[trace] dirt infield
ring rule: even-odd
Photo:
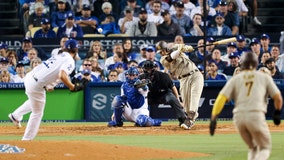
[[[27,142],[18,140],[14,141],[0,141],[0,144],[8,144],[27,149],[23,154],[0,154],[0,159],[7,160],[5,159],[14,160],[23,160],[27,159],[32,160],[38,159],[47,160],[68,160],[89,160],[100,159],[109,160],[154,159],[162,158],[166,159],[177,158],[188,158],[202,156],[211,156],[202,153],[186,152],[157,149],[142,147],[125,146],[121,145],[106,144],[97,142],[85,141],[72,141],[36,140]],[[129,124],[119,128],[109,128],[105,126],[97,126],[93,124],[79,125],[49,125],[48,126],[42,125],[40,128],[38,135],[55,135],[57,136],[80,135],[155,135],[202,134],[209,134],[208,124],[196,124],[192,130],[183,130],[176,125],[166,125],[159,127],[135,127]],[[18,129],[11,125],[12,126],[0,126],[1,131],[0,135],[23,135],[25,127]],[[231,124],[219,124],[216,133],[221,134],[236,133],[235,127]],[[283,125],[276,127],[271,124],[269,128],[273,131],[283,130]]]

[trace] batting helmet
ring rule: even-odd
[[[258,59],[256,55],[257,54],[255,54],[251,52],[245,52],[241,57],[240,62],[241,70],[249,69],[253,69],[257,68],[258,64]]]
[[[160,41],[156,43],[156,47],[157,53],[159,53],[163,50],[167,50],[168,46],[167,48],[167,42],[163,41]]]

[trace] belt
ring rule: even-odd
[[[181,79],[192,75],[196,72],[200,70],[197,69],[193,69],[195,70],[191,70],[189,73],[179,76],[178,79]]]

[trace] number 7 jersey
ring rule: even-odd
[[[261,111],[265,113],[266,113],[267,109],[267,100],[268,96],[272,97],[279,93],[280,91],[274,82],[271,76],[268,75],[259,71],[253,70],[245,70],[234,76],[228,81],[220,92],[220,94],[226,96],[228,100],[234,100],[235,106],[233,110],[233,113],[240,112],[257,111]]]

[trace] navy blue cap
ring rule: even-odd
[[[220,12],[218,12],[215,14],[215,18],[219,16],[223,17],[224,19],[224,14]]]
[[[208,64],[214,63],[218,68],[217,62],[214,60],[210,60]]]
[[[155,52],[156,51],[155,47],[151,46],[148,46],[146,50],[147,51],[151,51],[149,52],[154,51]]]
[[[140,46],[140,50],[147,49],[148,47],[148,45],[147,44],[143,44]]]
[[[178,1],[177,3],[176,1],[176,7],[180,8],[184,8],[185,7],[183,2],[182,1]]]
[[[75,49],[79,47],[78,42],[77,40],[71,39],[65,42],[65,48],[70,49]]]
[[[8,45],[4,43],[1,43],[0,45],[0,49],[8,49]]]
[[[238,42],[240,42],[245,41],[245,36],[243,35],[239,35],[237,36],[236,37]]]
[[[264,35],[263,33],[260,37],[260,39],[270,39],[270,36],[269,35],[264,33]]]
[[[223,6],[227,5],[227,2],[223,0],[221,0],[219,3],[219,5]]]
[[[139,14],[146,13],[147,13],[147,10],[144,8],[140,8]]]
[[[229,58],[232,58],[239,57],[239,56],[238,52],[233,52],[229,54]]]
[[[84,10],[91,10],[91,9],[90,5],[86,4],[84,4],[82,8]]]
[[[88,69],[84,69],[82,72],[83,75],[87,75],[91,74],[91,71]]]
[[[162,10],[161,12],[161,16],[165,16],[166,14],[170,14],[168,10]]]
[[[65,15],[66,20],[67,18],[70,19],[74,19],[74,14],[71,12],[70,12]]]
[[[236,43],[234,42],[229,42],[227,46],[228,47],[232,46],[233,47],[237,48]]]
[[[259,40],[256,38],[252,38],[250,45],[251,46],[253,44],[259,44]]]
[[[0,58],[0,62],[4,62],[8,63],[9,62],[7,58],[3,57],[4,58]]]
[[[16,66],[16,67],[20,67],[24,66],[23,62],[18,62]]]
[[[198,64],[197,67],[199,70],[200,71],[204,71],[204,66],[200,64]]]
[[[50,22],[47,18],[43,18],[41,22],[41,24],[50,24]]]
[[[208,42],[215,42],[215,39],[213,37],[209,37],[205,40]]]
[[[24,37],[22,41],[23,42],[32,42],[32,39],[29,37]]]

